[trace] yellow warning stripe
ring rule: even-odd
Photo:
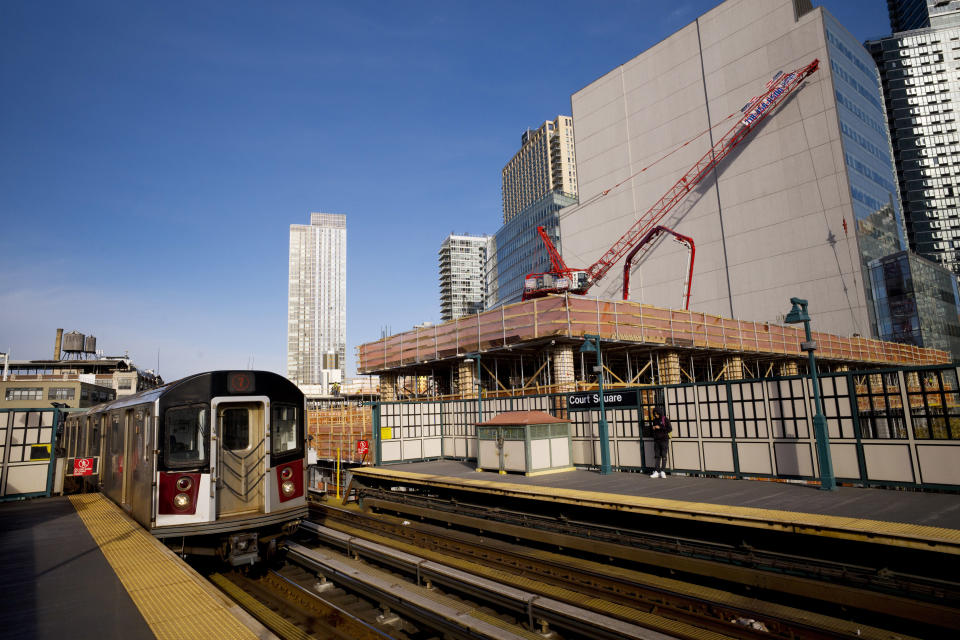
[[[894,546],[931,550],[960,555],[960,530],[885,521],[778,510],[705,503],[518,484],[392,470],[384,467],[369,467],[352,471],[353,475],[396,479],[426,486],[454,488],[487,493],[568,504],[587,505],[622,512],[674,517],[702,521],[872,542]]]
[[[283,640],[307,640],[313,637],[308,633],[280,615],[259,601],[221,574],[217,574],[211,577],[211,581],[259,621],[279,635]]]
[[[209,586],[174,554],[101,494],[82,494],[69,497],[81,519],[152,631],[159,640],[228,639],[253,639],[257,636],[228,611],[234,604]]]

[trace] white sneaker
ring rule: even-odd
[[[651,479],[652,478],[656,478],[660,477],[658,471],[655,471],[650,474]]]
[[[666,475],[664,471],[660,471],[659,473],[659,477],[662,478],[666,478]]]

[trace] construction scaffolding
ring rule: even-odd
[[[344,463],[372,463],[372,454],[363,455],[358,452],[357,441],[366,440],[368,444],[372,442],[372,412],[371,407],[341,406],[322,409],[308,409],[307,414],[309,444],[317,453],[318,460],[340,460]]]
[[[707,352],[726,357],[747,354],[764,357],[790,359],[807,358],[800,344],[806,340],[802,327],[733,319],[692,311],[662,308],[630,301],[617,301],[566,295],[548,297],[520,302],[437,325],[419,328],[357,346],[358,372],[390,374],[402,369],[459,358],[466,354],[506,350],[551,339],[582,341],[585,334],[595,334],[605,341],[674,352]],[[950,363],[950,354],[943,351],[861,337],[844,337],[822,332],[813,332],[818,360],[840,364],[878,366],[909,366]]]

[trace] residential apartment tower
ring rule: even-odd
[[[438,253],[441,317],[444,322],[484,310],[486,284],[485,273],[490,237],[451,234],[444,240]]]
[[[290,225],[290,236],[288,317],[287,378],[299,385],[322,385],[328,388],[333,382],[342,383],[345,378],[346,326],[346,216],[341,214],[311,213],[309,225]]]
[[[576,157],[574,139],[573,118],[561,115],[552,121],[546,121],[536,130],[528,130],[521,135],[521,148],[502,170],[503,222],[507,223],[519,214],[522,210],[536,202],[551,191],[559,192],[575,198],[577,193]]]

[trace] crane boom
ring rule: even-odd
[[[741,111],[743,115],[729,131],[700,159],[656,202],[593,264],[585,270],[566,269],[540,274],[529,274],[526,279],[523,296],[524,300],[552,293],[568,292],[583,294],[604,276],[634,244],[654,227],[722,160],[736,147],[810,75],[818,69],[819,62],[816,58],[810,64],[786,74],[779,72],[767,85],[764,93],[750,100]],[[543,238],[553,261],[553,254],[557,252],[547,238]]]

